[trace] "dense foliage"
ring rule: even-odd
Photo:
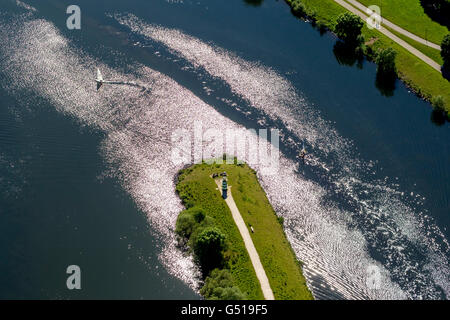
[[[306,11],[304,6],[301,0],[292,0],[291,3],[291,8],[293,13],[298,16],[302,16],[306,15]]]
[[[215,268],[222,266],[224,258],[223,255],[223,251],[226,247],[225,240],[225,235],[216,228],[210,227],[201,232],[197,238],[194,245],[194,251],[201,265],[204,272],[208,272]]]
[[[437,13],[446,14],[450,14],[450,0],[421,0],[422,5],[425,7],[427,7],[437,12]]]
[[[377,55],[375,60],[378,65],[378,72],[379,72],[386,75],[391,74],[395,74],[396,72],[396,66],[395,61],[397,53],[394,49],[390,48],[386,48],[388,49],[383,49],[379,51]]]
[[[432,104],[434,109],[438,111],[443,112],[445,107],[445,104],[442,96],[438,95],[438,96],[433,97],[431,101]]]
[[[220,269],[214,269],[211,273],[206,279],[205,284],[199,292],[207,299],[214,300],[243,300],[247,298],[245,296],[238,287],[235,286],[231,273],[226,269],[218,270]]]
[[[192,239],[193,240],[189,242],[193,244],[199,232],[205,228],[213,225],[213,218],[207,217],[203,209],[198,207],[192,207],[188,209],[181,212],[178,217],[175,230],[178,235],[187,242]]]
[[[360,39],[362,27],[365,25],[361,18],[354,14],[346,12],[338,16],[335,27],[335,32],[337,36],[347,42],[352,43],[358,42],[359,38]]]

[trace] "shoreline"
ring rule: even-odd
[[[314,299],[303,274],[302,264],[297,258],[285,234],[282,224],[282,218],[277,216],[260,184],[255,171],[246,164],[207,164],[203,162],[180,170],[176,187],[179,196],[187,210],[201,207],[205,212],[207,217],[213,221],[215,226],[227,236],[228,247],[224,253],[226,260],[223,268],[229,270],[235,281],[235,285],[245,294],[247,299],[256,300],[265,299],[259,281],[242,236],[242,231],[247,231],[262,266],[266,274],[275,300],[307,300]],[[223,171],[227,172],[227,178],[233,188],[233,198],[243,221],[240,226],[248,230],[239,230],[234,220],[229,206],[218,192],[216,181],[210,176]],[[186,214],[185,210],[180,213],[179,217]]]
[[[397,77],[402,82],[417,96],[426,101],[431,103],[432,98],[441,95],[444,99],[444,107],[448,121],[450,121],[450,83],[443,75],[409,52],[404,48],[377,30],[369,30],[365,24],[361,32],[367,42],[371,42],[372,39],[377,39],[363,50],[363,54],[366,59],[373,62],[372,57],[367,48],[373,53],[380,49],[393,48],[397,53],[396,64],[398,72]],[[333,33],[334,22],[339,15],[349,11],[337,3],[333,0],[324,0],[318,3],[310,0],[284,0],[290,6],[292,15],[300,19],[310,22],[314,25],[321,31],[325,30]],[[293,9],[294,1],[298,1],[302,3],[304,7],[304,14],[296,14]]]

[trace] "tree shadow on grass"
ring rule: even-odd
[[[440,0],[420,0],[421,5],[424,9],[424,11],[431,19],[444,26],[450,29],[450,3],[446,3],[445,1]]]
[[[441,69],[442,75],[446,80],[450,81],[450,66],[442,66]]]

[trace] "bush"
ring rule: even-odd
[[[291,3],[292,12],[296,15],[301,17],[306,15],[306,10],[303,4],[300,0],[293,0]]]
[[[396,74],[396,66],[395,61],[397,53],[394,49],[390,48],[389,48],[379,51],[376,57],[375,61],[378,65],[378,71],[382,74]]]
[[[177,234],[185,240],[182,244],[187,244],[192,245],[195,241],[200,233],[206,228],[214,225],[214,219],[206,215],[203,209],[199,207],[191,207],[185,210],[180,213],[177,219],[175,231]]]
[[[201,266],[204,273],[206,273],[213,269],[222,265],[223,263],[223,250],[225,250],[225,235],[216,228],[212,227],[208,227],[203,230],[198,236],[195,240],[194,251],[199,261]]]
[[[444,61],[444,65],[445,67],[450,69],[450,34],[447,34],[444,38],[441,45],[441,55]]]
[[[243,300],[246,298],[239,288],[234,285],[233,279],[231,274],[227,269],[220,270],[215,268],[211,273],[206,279],[205,284],[199,292],[207,299],[212,300]]]
[[[438,111],[445,111],[445,105],[444,100],[442,96],[438,95],[439,96],[436,96],[431,99],[431,103],[434,109]]]
[[[179,215],[176,223],[176,227],[175,232],[180,236],[184,238],[189,239],[196,227],[196,222],[193,216],[189,211],[185,210]]]
[[[283,226],[284,224],[284,217],[280,216],[277,216],[277,219],[280,225]]]
[[[200,223],[205,219],[206,215],[202,208],[197,208],[193,210],[193,216],[194,218],[197,223]]]
[[[337,18],[335,28],[335,32],[337,36],[347,42],[355,43],[362,40],[359,37],[364,23],[360,17],[354,14],[346,12],[342,14]]]

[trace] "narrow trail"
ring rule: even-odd
[[[245,246],[249,255],[256,274],[261,286],[261,287],[265,300],[275,300],[270,284],[255,247],[249,232],[243,219],[236,205],[231,193],[231,185],[228,188],[228,196],[225,200],[232,214],[232,216],[235,222],[244,241]],[[218,187],[219,192],[221,193],[221,179],[214,180]]]

